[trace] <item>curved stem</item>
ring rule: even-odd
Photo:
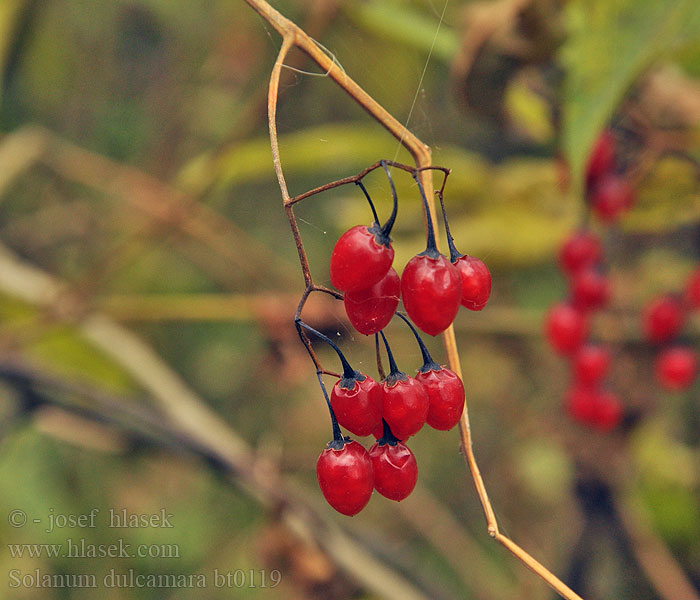
[[[342,441],[343,437],[336,417],[330,402],[329,397],[322,378],[322,373],[317,371],[317,377],[329,411],[332,424],[333,438],[334,441]]]
[[[359,180],[354,183],[360,187],[364,194],[370,206],[371,210],[373,214],[374,222],[378,227],[379,223],[379,218],[377,214],[375,206],[370,196],[363,183]]]
[[[343,378],[354,378],[356,371],[351,366],[340,349],[332,340],[322,333],[311,327],[305,323],[297,316],[294,321],[298,331],[301,326],[315,335],[327,343],[338,355],[341,361],[343,368]]]
[[[430,256],[435,256],[439,254],[436,243],[435,233],[435,229],[432,218],[430,209],[424,189],[417,172],[413,172],[413,177],[417,184],[423,201],[426,216],[427,226],[427,240],[426,249],[423,254]]]
[[[392,213],[382,229],[382,233],[387,237],[389,236],[396,219],[398,207],[398,201],[396,189],[389,170],[387,167],[387,160],[381,160],[380,164],[383,168],[388,179],[391,188],[393,203]]]
[[[387,353],[389,361],[390,369],[390,376],[393,375],[400,374],[401,372],[398,368],[390,348],[387,340],[382,330],[380,334],[383,340]]]
[[[439,368],[439,366],[432,358],[428,350],[413,324],[409,320],[406,316],[399,312],[394,313],[399,317],[408,325],[415,337],[419,345],[424,363],[422,369]]]
[[[450,262],[454,263],[455,261],[463,255],[456,249],[453,238],[451,234],[445,208],[443,195],[443,191],[440,190],[436,192],[439,198],[445,226],[446,235],[448,243],[448,247],[450,252]]]

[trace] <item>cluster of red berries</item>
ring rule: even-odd
[[[491,279],[489,270],[480,259],[459,253],[455,248],[441,199],[450,254],[449,260],[437,250],[430,213],[424,191],[416,173],[414,177],[419,188],[427,215],[428,231],[426,250],[412,258],[405,267],[400,278],[392,266],[394,254],[389,235],[395,221],[397,209],[397,195],[388,171],[386,170],[392,188],[394,208],[391,216],[383,227],[379,225],[373,205],[361,181],[357,182],[365,194],[375,215],[375,223],[371,226],[358,225],[345,232],[335,244],[330,261],[330,276],[332,284],[344,294],[345,309],[351,323],[361,333],[368,335],[377,333],[389,323],[401,299],[408,315],[418,328],[430,335],[437,335],[449,327],[456,317],[460,304],[472,310],[482,310],[490,295]]]
[[[599,235],[584,227],[566,238],[559,250],[558,263],[569,284],[569,299],[551,307],[545,319],[545,334],[551,346],[557,353],[570,359],[572,379],[565,401],[567,411],[575,420],[602,430],[609,430],[619,425],[624,413],[619,396],[602,385],[611,365],[611,351],[606,346],[588,341],[590,318],[595,312],[607,308],[611,295],[610,281],[603,269],[603,246]],[[634,190],[620,173],[615,139],[611,130],[606,130],[597,140],[587,167],[586,188],[588,205],[592,213],[605,225],[613,224],[634,204]],[[665,344],[672,341],[681,331],[689,308],[700,308],[700,268],[689,279],[683,299],[668,295],[654,299],[644,310],[642,327],[646,340],[651,344]],[[655,371],[659,384],[668,389],[677,390],[687,388],[696,377],[698,366],[697,353],[689,348],[674,346],[663,349],[657,357]]]
[[[457,424],[464,409],[465,397],[463,383],[456,373],[433,360],[413,323],[425,333],[436,335],[451,325],[461,304],[472,310],[481,310],[490,297],[491,275],[481,260],[457,253],[450,233],[441,192],[440,198],[451,255],[450,261],[437,250],[427,200],[416,171],[413,175],[420,191],[428,222],[427,249],[409,261],[400,277],[392,267],[394,253],[389,235],[398,211],[396,191],[386,164],[382,161],[392,192],[394,204],[392,215],[382,228],[371,200],[361,181],[357,182],[370,204],[375,220],[372,226],[355,226],[342,235],[334,247],[330,262],[330,274],[333,285],[344,293],[344,306],[350,322],[361,334],[382,336],[391,372],[379,382],[353,369],[338,347],[328,338],[297,319],[296,324],[320,337],[337,352],[343,367],[343,373],[328,397],[319,370],[319,381],[329,407],[333,429],[333,439],[322,452],[317,462],[317,478],[323,494],[330,505],[340,513],[351,516],[358,513],[368,503],[373,490],[392,500],[401,501],[410,494],[417,482],[417,463],[414,455],[404,442],[427,424],[437,430],[449,430]],[[412,377],[399,370],[383,330],[396,314],[411,328],[421,350],[423,364]],[[341,433],[340,425],[356,436],[374,435],[376,441],[369,451]],[[396,310],[401,299],[410,320]]]

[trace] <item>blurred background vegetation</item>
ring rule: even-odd
[[[553,592],[491,541],[454,432],[423,431],[412,443],[421,474],[416,492],[400,505],[376,496],[359,516],[343,519],[326,506],[315,482],[314,462],[332,433],[312,365],[295,335],[291,318],[304,285],[271,164],[266,117],[267,82],[281,40],[243,1],[120,0],[115,2],[4,0],[0,5],[0,528],[0,598],[404,598],[547,599]],[[493,296],[484,313],[460,314],[455,322],[477,455],[502,530],[588,599],[685,600],[700,597],[700,449],[697,387],[674,396],[658,390],[651,373],[653,350],[639,341],[639,308],[656,293],[679,290],[700,256],[698,165],[700,158],[700,14],[694,0],[503,0],[492,2],[421,0],[280,0],[274,5],[325,46],[348,74],[434,150],[434,162],[453,169],[445,197],[459,249],[484,259],[494,274]],[[615,345],[615,363],[609,385],[620,394],[631,416],[622,430],[601,434],[570,421],[562,409],[568,369],[543,343],[540,320],[547,307],[567,293],[555,261],[557,246],[584,214],[580,182],[594,138],[609,125],[622,141],[624,165],[639,190],[637,205],[621,225],[604,232],[614,289],[613,307],[596,321],[595,336]],[[283,77],[278,118],[282,159],[292,195],[355,172],[383,157],[410,162],[398,144],[349,99],[300,55],[291,54]],[[297,213],[316,282],[326,284],[329,252],[341,231],[370,217],[358,190],[341,188],[299,204]],[[10,588],[9,571],[32,574],[47,573],[207,574],[208,589],[99,588],[73,589]],[[12,557],[7,543],[65,543],[68,537],[94,544],[178,544],[180,558],[86,558]],[[373,343],[351,332],[339,303],[310,300],[304,320],[339,338],[353,365],[375,374]],[[394,236],[398,266],[424,247],[422,208],[407,176],[396,175],[401,208]],[[104,525],[109,508],[143,514],[168,510],[175,527],[113,530]],[[421,360],[404,327],[389,326],[400,368],[410,373]],[[48,514],[87,514],[99,507],[98,527],[45,530]],[[386,183],[378,175],[367,182],[382,215],[390,209]],[[246,585],[216,588],[212,570],[244,572]],[[13,528],[6,517],[15,508],[27,512],[29,524]],[[688,324],[687,340],[697,346],[700,321]],[[282,576],[276,588],[261,586],[276,568]],[[334,355],[319,347],[324,363],[333,369]],[[429,342],[437,360],[444,355],[438,339]]]

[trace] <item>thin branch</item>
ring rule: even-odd
[[[372,98],[329,58],[306,33],[263,0],[244,0],[282,35],[282,46],[271,74],[268,95],[268,112],[271,148],[274,168],[279,184],[285,209],[296,244],[307,292],[299,305],[298,315],[313,284],[306,254],[293,211],[293,204],[283,172],[279,148],[276,120],[280,75],[284,60],[292,46],[296,46],[305,52],[336,83],[359,105],[392,134],[409,152],[414,159],[423,189],[433,191],[430,148],[416,137]],[[470,469],[486,519],[489,534],[567,600],[583,600],[538,562],[508,538],[500,533],[473,451],[468,413],[465,409],[459,425],[463,451]],[[462,377],[454,330],[451,326],[442,334],[450,368]],[[426,204],[433,224],[431,234],[437,238],[437,218],[434,199],[431,194]],[[322,186],[313,193],[331,188]],[[296,202],[303,198],[297,197]]]

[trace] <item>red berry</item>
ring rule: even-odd
[[[615,139],[610,130],[605,130],[598,137],[591,152],[586,172],[586,182],[589,189],[606,174],[612,171],[615,167],[616,149]]]
[[[670,390],[680,390],[687,389],[693,382],[697,376],[698,368],[698,356],[696,352],[690,348],[680,347],[671,347],[660,352],[655,362],[655,370],[656,378],[663,387]]]
[[[417,465],[415,457],[411,450],[399,441],[393,444],[389,443],[382,444],[376,443],[370,448],[369,453],[373,468],[375,489],[382,495],[392,500],[400,501],[407,497],[414,489],[417,479]]]
[[[547,339],[557,353],[565,355],[572,354],[581,346],[588,334],[588,321],[584,313],[569,304],[559,303],[551,307],[546,317],[545,328]]]
[[[566,410],[573,419],[581,423],[590,424],[594,417],[596,409],[596,397],[597,391],[588,386],[577,385],[568,391],[565,402]]]
[[[602,346],[591,344],[587,344],[580,347],[574,356],[572,365],[575,382],[590,385],[600,382],[607,375],[610,365],[610,354],[608,350]]]
[[[571,287],[572,301],[575,306],[582,309],[598,309],[603,308],[608,304],[610,297],[610,283],[608,278],[593,267],[578,270],[572,277],[571,282]]]
[[[697,268],[689,277],[686,284],[685,293],[685,301],[690,308],[696,309],[700,308],[700,268]]]
[[[402,373],[390,375],[381,383],[383,394],[383,417],[389,425],[395,436],[401,440],[405,440],[419,431],[425,423],[429,407],[429,398],[425,388],[417,380]]]
[[[440,254],[434,256],[423,253],[413,257],[406,266],[401,277],[401,293],[405,309],[416,326],[429,335],[437,335],[450,326],[458,311],[462,295],[461,277],[456,267]]]
[[[370,335],[379,332],[389,323],[397,308],[400,297],[400,278],[394,269],[390,268],[387,274],[378,282],[370,288],[352,292],[346,292],[344,296],[344,304],[346,312],[350,321],[357,331],[366,335]]]
[[[462,290],[461,297],[461,304],[470,310],[477,311],[482,310],[490,297],[491,289],[491,275],[489,269],[481,259],[467,255],[463,255],[453,262],[461,277]]]
[[[462,381],[454,372],[435,364],[433,368],[418,371],[415,378],[421,383],[426,390],[429,400],[429,406],[426,423],[435,429],[445,431],[451,429],[459,420],[463,411],[465,402],[465,393]]]
[[[619,425],[622,419],[623,412],[621,403],[617,395],[607,390],[599,391],[596,398],[595,408],[591,423],[592,426],[602,431],[608,431],[613,429]]]
[[[358,225],[345,232],[336,243],[330,259],[330,276],[332,284],[338,289],[346,292],[367,289],[382,279],[387,273],[392,264],[394,256],[394,251],[390,244],[390,240],[377,225],[370,227]]]
[[[332,440],[319,456],[316,467],[317,477],[322,493],[329,504],[336,510],[344,515],[353,516],[362,510],[369,501],[374,487],[374,479],[371,459],[364,447],[348,438],[341,440]]]
[[[594,189],[590,199],[591,205],[593,210],[600,220],[609,223],[616,221],[623,213],[631,208],[634,203],[635,198],[635,194],[633,189],[627,181],[620,176],[615,174],[609,174],[604,176]]]
[[[645,308],[643,314],[643,330],[647,340],[651,343],[659,343],[667,341],[677,336],[683,327],[686,317],[684,308],[680,301],[671,296],[664,296],[653,299]]]
[[[371,434],[376,428],[377,424],[381,425],[383,399],[381,386],[370,377],[357,372],[354,378],[340,378],[331,391],[330,402],[339,424],[357,436],[365,436]]]
[[[600,262],[602,255],[602,246],[600,238],[596,235],[590,232],[584,230],[573,234],[565,240],[560,249],[559,254],[559,263],[562,270],[569,274],[573,274],[582,268],[592,266]]]

